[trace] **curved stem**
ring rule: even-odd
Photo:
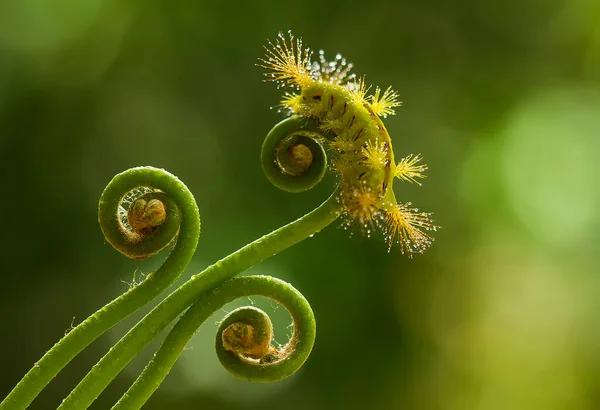
[[[152,340],[159,334],[179,315],[195,301],[221,284],[256,264],[299,242],[322,229],[338,218],[342,211],[342,207],[339,201],[339,193],[337,189],[321,206],[297,220],[258,239],[219,261],[191,279],[166,298],[135,326],[102,358],[63,402],[59,409],[78,409],[87,408],[126,365]]]
[[[186,312],[171,331],[151,361],[134,383],[113,408],[132,410],[139,409],[160,385],[193,335],[206,319],[226,304],[240,297],[259,295],[271,298],[283,305],[290,313],[294,321],[294,333],[289,344],[293,344],[293,351],[290,356],[274,365],[266,364],[252,364],[253,371],[252,380],[280,379],[292,373],[302,365],[308,356],[314,343],[316,326],[313,313],[307,300],[291,285],[281,280],[267,276],[250,276],[231,279],[215,290],[206,294]],[[233,356],[237,360],[236,355],[230,352],[224,352]]]
[[[174,199],[181,211],[181,223],[177,242],[168,257],[158,270],[148,275],[143,282],[117,298],[97,311],[72,330],[49,350],[34,366],[0,404],[2,410],[18,410],[26,408],[40,392],[71,359],[98,337],[117,323],[148,303],[160,294],[178,278],[190,261],[195,251],[199,237],[200,223],[198,209],[192,194],[178,178],[164,170],[150,167],[141,167],[128,170],[114,177],[103,194],[100,206],[100,219],[117,219],[116,209],[105,205],[118,204],[128,191],[141,186],[151,186],[167,193]]]

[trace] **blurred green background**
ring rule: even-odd
[[[411,260],[387,247],[382,238],[364,238],[334,226],[250,270],[283,278],[303,292],[314,308],[318,324],[316,348],[301,372],[282,382],[266,385],[238,381],[221,368],[211,345],[219,313],[201,328],[161,388],[144,407],[150,409],[478,409],[600,409],[600,177],[600,3],[596,0],[461,0],[250,2],[63,0],[1,0],[0,5],[0,212],[2,224],[0,270],[0,397],[4,397],[30,367],[67,329],[128,288],[134,272],[149,272],[162,258],[142,263],[126,260],[105,243],[96,222],[96,201],[107,182],[119,171],[138,165],[162,166],[180,177],[196,195],[203,223],[198,252],[179,283],[237,248],[311,210],[331,192],[336,181],[329,179],[305,195],[280,192],[263,177],[258,155],[264,134],[283,117],[274,110],[282,92],[265,83],[256,62],[266,38],[289,28],[314,49],[324,49],[329,57],[340,51],[370,83],[398,90],[405,105],[386,121],[398,157],[421,152],[431,169],[423,186],[396,183],[396,196],[434,214],[441,229],[431,250]],[[103,353],[142,315],[142,311],[95,342],[48,386],[31,408],[52,410]],[[92,408],[108,408],[131,383],[152,353],[156,343],[122,373]],[[252,300],[276,315],[277,341],[285,342],[290,318],[266,301]]]

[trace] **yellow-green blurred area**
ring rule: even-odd
[[[262,173],[258,156],[264,135],[283,117],[276,109],[282,91],[262,82],[261,69],[254,66],[267,39],[291,28],[311,48],[344,55],[369,83],[398,90],[404,105],[386,121],[397,158],[421,152],[430,169],[423,186],[395,183],[397,198],[433,213],[439,229],[432,249],[410,260],[377,236],[367,238],[333,226],[250,270],[287,279],[309,299],[317,319],[317,342],[308,362],[296,375],[278,384],[255,384],[237,380],[220,367],[212,346],[216,322],[234,306],[227,306],[200,329],[164,383],[147,404],[146,409],[250,409],[583,410],[600,408],[600,4],[597,0],[460,0],[248,2],[72,0],[0,0],[0,172],[1,178],[0,397],[4,397],[34,363],[71,327],[128,288],[134,274],[148,273],[164,256],[145,262],[125,260],[105,242],[97,225],[96,208],[101,190],[115,174],[136,165],[162,166],[181,178],[195,194],[202,216],[202,232],[197,254],[179,283],[241,246],[315,208],[335,187],[333,176],[305,194],[286,194],[271,186]],[[97,360],[144,312],[139,312],[96,341],[54,379],[30,408],[54,409]],[[156,341],[115,380],[92,408],[107,409],[129,387],[160,341]],[[284,343],[291,330],[284,310],[258,298],[239,302],[260,305],[274,315],[278,342]]]

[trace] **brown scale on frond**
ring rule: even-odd
[[[388,245],[390,249],[396,241],[399,243],[402,253],[406,253],[410,257],[416,253],[422,253],[431,245],[433,238],[423,231],[437,230],[437,228],[433,223],[430,213],[420,212],[418,209],[410,208],[410,203],[405,204],[396,204],[385,210],[386,230],[386,237],[388,241]]]
[[[294,86],[302,88],[315,82],[315,80],[311,75],[311,63],[312,51],[307,48],[303,48],[302,39],[298,38],[294,39],[293,35],[289,33],[290,38],[289,43],[281,31],[275,43],[268,40],[268,46],[264,46],[266,51],[265,57],[258,60],[263,64],[256,64],[271,71],[265,72],[266,81],[273,81],[285,86],[286,85]]]

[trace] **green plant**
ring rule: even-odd
[[[420,158],[409,156],[395,165],[390,138],[379,117],[393,113],[392,108],[397,105],[395,93],[389,89],[379,98],[379,89],[367,100],[365,81],[351,81],[348,65],[339,57],[333,65],[322,60],[317,68],[311,64],[309,51],[303,49],[300,40],[287,42],[280,34],[280,40],[269,48],[261,64],[270,69],[267,78],[302,88],[300,94],[287,94],[281,104],[293,114],[272,128],[263,143],[261,161],[267,177],[278,187],[294,192],[309,189],[321,180],[327,168],[327,155],[333,156],[332,168],[340,177],[339,187],[321,206],[295,221],[256,240],[196,275],[163,300],[122,338],[92,369],[58,408],[65,409],[87,408],[123,368],[152,340],[180,315],[178,321],[146,368],[114,408],[135,409],[141,407],[160,384],[197,328],[223,305],[239,297],[261,295],[274,299],[289,310],[294,322],[293,336],[280,350],[271,346],[272,328],[268,315],[254,308],[240,308],[228,315],[220,325],[215,343],[220,362],[236,376],[253,381],[276,381],[293,374],[306,360],[314,343],[316,327],[313,312],[304,297],[288,283],[266,276],[235,277],[248,268],[318,232],[342,215],[368,232],[382,227],[390,244],[397,238],[404,253],[422,252],[432,240],[422,229],[433,229],[429,215],[396,203],[392,185],[393,177],[413,181],[422,176],[425,166],[417,164]],[[66,364],[101,334],[158,296],[180,276],[195,252],[200,230],[198,209],[192,194],[182,182],[166,171],[150,167],[141,167],[128,170],[114,177],[102,194],[99,204],[99,221],[107,241],[121,253],[135,259],[147,258],[174,242],[172,249],[164,263],[141,282],[99,310],[73,329],[41,358],[0,405],[1,410],[24,409]]]

